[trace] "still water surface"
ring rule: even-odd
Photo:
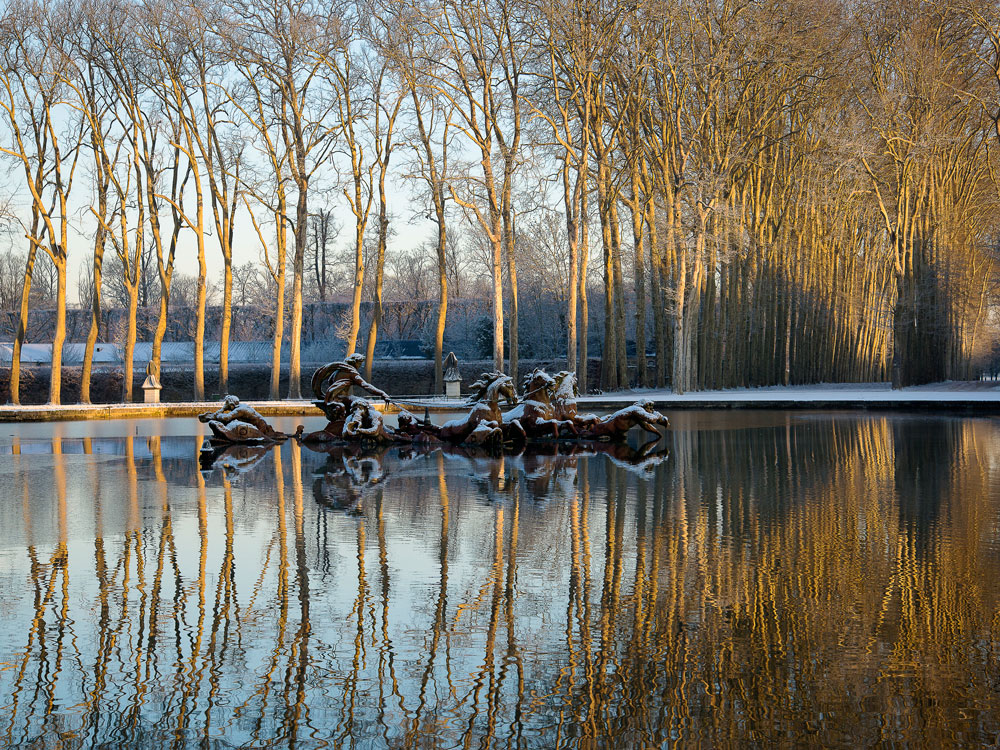
[[[197,458],[203,426],[191,420],[0,426],[0,747],[449,747],[830,746],[992,744],[1000,737],[1000,425],[996,419],[755,412],[672,414],[673,431],[649,456],[625,450],[491,458],[450,451],[316,452],[291,442],[274,451],[224,456],[226,467],[200,473]]]

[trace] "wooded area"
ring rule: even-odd
[[[265,309],[272,346],[271,398],[299,398],[304,302],[337,299],[350,303],[342,335],[348,353],[363,348],[369,368],[389,303],[434,300],[437,315],[422,333],[433,348],[439,392],[450,299],[490,299],[494,366],[518,378],[518,360],[536,336],[558,334],[567,368],[578,372],[582,390],[665,385],[676,391],[808,382],[891,380],[894,386],[975,377],[996,345],[1000,243],[1000,11],[991,0],[670,0],[626,4],[604,0],[193,0],[9,0],[0,17],[0,150],[6,177],[0,209],[13,248],[0,259],[0,301],[17,311],[10,398],[19,404],[20,351],[33,307],[55,310],[50,401],[59,404],[70,256],[87,259],[78,297],[90,311],[81,400],[88,403],[93,353],[109,303],[125,310],[123,399],[130,400],[139,307],[156,310],[152,368],[157,372],[172,305],[194,309],[194,399],[204,399],[206,319],[211,295],[219,309],[220,386],[225,392],[234,307]],[[412,196],[411,211],[434,228],[422,245],[391,201],[400,190]],[[245,235],[259,243],[260,264],[234,262],[234,240]],[[283,341],[289,341],[289,393],[278,393]],[[207,265],[213,252],[222,259],[222,277],[213,295]],[[600,383],[589,382],[583,362],[598,355],[602,363]]]

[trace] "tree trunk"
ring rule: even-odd
[[[232,318],[232,296],[233,284],[231,247],[228,252],[223,251],[224,263],[224,275],[220,340],[219,385],[219,392],[221,396],[228,395],[228,360]]]
[[[293,293],[290,368],[288,394],[288,399],[301,399],[301,345],[303,322],[303,305],[302,294],[304,263],[304,257],[308,216],[307,201],[307,185],[301,180],[298,185],[298,192],[295,231],[295,252],[293,262]],[[300,174],[304,172],[304,163],[300,167]]]
[[[207,272],[203,240],[199,239],[198,263],[199,267],[197,282],[196,321],[196,327],[194,339],[194,401],[201,401],[205,400],[204,369],[204,337],[205,329],[207,286],[206,282]]]
[[[383,312],[382,306],[384,266],[388,226],[388,220],[384,187],[384,182],[380,185],[379,198],[379,222],[373,314],[366,343],[365,374],[366,379],[371,380],[375,347],[379,329],[381,325]]]
[[[494,340],[494,350],[493,354],[494,368],[497,372],[504,372],[504,336],[503,323],[504,317],[503,304],[502,265],[502,244],[499,237],[491,238],[492,252],[493,296]]]
[[[685,304],[687,293],[687,254],[685,249],[681,247],[677,235],[679,208],[674,204],[668,227],[668,243],[674,243],[676,257],[675,282],[674,295],[675,299],[672,324],[673,353],[672,360],[671,384],[674,393],[683,394],[688,388],[685,350],[686,334],[684,322],[685,316]]]
[[[609,215],[611,235],[612,268],[613,272],[615,309],[614,323],[615,333],[617,372],[617,388],[629,388],[628,365],[626,342],[626,331],[625,300],[621,259],[621,239],[620,222],[617,206],[617,196],[610,195]]]
[[[285,199],[283,195],[279,197],[278,208],[275,216],[276,224],[276,244],[277,258],[276,281],[277,291],[276,295],[275,326],[272,342],[272,363],[269,394],[269,398],[273,400],[280,400],[280,387],[281,353],[284,327],[287,243],[287,229],[284,223],[285,219]]]
[[[435,394],[444,394],[443,369],[443,342],[448,310],[448,291],[446,245],[446,231],[443,196],[438,195],[435,199],[435,210],[437,215],[438,229],[437,249],[439,285],[439,296],[435,334]]]
[[[575,193],[570,186],[569,154],[566,155],[562,170],[566,225],[569,248],[569,268],[567,310],[566,318],[567,328],[567,370],[574,373],[577,368],[577,324],[579,243],[578,215],[576,213],[577,202]],[[577,180],[577,190],[579,187],[579,180]]]
[[[200,182],[196,173],[197,244],[198,274],[197,280],[196,325],[194,340],[194,401],[201,401],[205,400],[204,373],[204,340],[206,309],[207,283],[207,270],[205,250],[203,214],[203,195]]]
[[[99,334],[101,319],[101,293],[103,257],[105,246],[105,221],[107,217],[107,177],[102,174],[97,176],[98,210],[98,221],[95,233],[93,264],[91,319],[85,346],[81,379],[80,404],[91,404],[91,383],[94,351]],[[93,144],[95,155],[98,155],[98,167],[103,167],[98,144],[95,137]]]
[[[636,325],[635,336],[637,375],[638,385],[645,388],[649,386],[646,363],[646,339],[645,335],[646,321],[645,282],[645,245],[643,232],[644,218],[644,206],[640,198],[638,170],[634,170],[632,180],[633,203],[631,210],[634,250],[635,314]]]
[[[646,205],[645,221],[649,247],[651,282],[651,292],[653,316],[653,331],[655,342],[656,359],[655,382],[657,388],[664,388],[666,381],[665,377],[667,353],[666,348],[666,325],[664,317],[663,290],[662,286],[665,279],[663,271],[664,265],[661,250],[659,246],[655,215],[655,201],[649,200]]]
[[[54,264],[56,268],[57,278],[56,313],[55,329],[52,348],[52,367],[50,379],[50,392],[49,403],[58,406],[61,402],[61,381],[62,351],[66,335],[66,306],[67,274],[65,252],[65,245],[63,245],[63,252],[57,255]],[[63,233],[65,236],[65,220],[63,226]]]
[[[581,393],[587,393],[589,388],[588,369],[589,307],[587,284],[590,251],[589,246],[589,225],[588,192],[584,181],[580,194],[580,209],[579,214],[580,236],[579,254],[580,258],[579,288],[580,320],[578,340],[579,362],[577,370],[578,387]],[[586,172],[586,160],[581,158],[581,171],[577,178],[585,180]]]
[[[619,389],[617,330],[615,323],[615,279],[610,210],[610,199],[608,193],[608,168],[604,160],[598,158],[598,203],[602,240],[604,294],[604,333],[602,351],[601,388],[606,391]]]
[[[169,298],[171,282],[170,275],[160,274],[161,290],[157,323],[153,337],[150,364],[150,372],[159,379],[161,374],[162,344],[165,335],[169,310]]]
[[[124,403],[131,403],[133,399],[134,352],[137,335],[136,330],[138,299],[138,278],[135,283],[131,286],[129,290],[128,323],[124,354]]]
[[[518,291],[514,234],[514,223],[509,198],[505,201],[506,207],[504,221],[504,241],[508,264],[508,273],[511,292],[510,297],[510,309],[508,318],[509,336],[509,374],[517,384],[518,380],[518,345]]]
[[[101,298],[100,293],[102,275],[103,249],[104,240],[103,235],[103,228],[98,227],[95,243],[91,313],[91,318],[85,347],[81,379],[81,385],[80,404],[91,404],[91,385],[94,351],[98,337],[101,320]]]
[[[365,224],[359,219],[356,225],[354,264],[353,274],[354,278],[352,291],[351,318],[350,326],[346,344],[346,355],[354,354],[356,348],[358,335],[360,330],[360,310],[364,279],[364,270],[363,245]]]

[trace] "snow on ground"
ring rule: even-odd
[[[581,405],[597,402],[629,402],[639,398],[647,398],[658,404],[674,402],[755,402],[759,401],[778,402],[936,402],[971,401],[1000,402],[1000,384],[990,381],[952,381],[893,390],[889,383],[841,383],[698,391],[678,395],[666,389],[640,389],[579,397]]]

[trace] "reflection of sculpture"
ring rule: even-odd
[[[202,471],[208,471],[220,466],[229,476],[245,474],[258,464],[270,451],[273,445],[267,444],[223,443],[216,442],[214,446],[210,440],[206,440],[200,452],[200,463]]]
[[[470,476],[486,479],[491,491],[503,491],[510,486],[515,474],[522,475],[532,489],[532,495],[535,500],[549,490],[551,482],[559,477],[560,473],[575,468],[577,459],[599,456],[605,456],[616,465],[631,472],[646,476],[669,457],[669,451],[660,440],[652,440],[636,448],[625,442],[611,442],[592,440],[574,440],[524,444],[507,451],[503,457],[499,457],[487,447],[468,445],[415,445],[409,448],[411,455],[441,453],[450,459],[469,461]]]
[[[207,423],[213,434],[212,443],[235,444],[239,443],[256,444],[276,442],[288,439],[288,435],[274,430],[256,410],[245,404],[241,404],[237,396],[227,395],[224,400],[222,408],[214,412],[201,413],[198,417],[199,421]]]
[[[382,461],[387,449],[383,447],[368,451],[355,446],[338,446],[327,449],[329,456],[325,465],[317,472],[313,487],[314,498],[322,505],[351,514],[359,514],[362,510],[362,500],[367,490],[382,483],[386,476]]]

